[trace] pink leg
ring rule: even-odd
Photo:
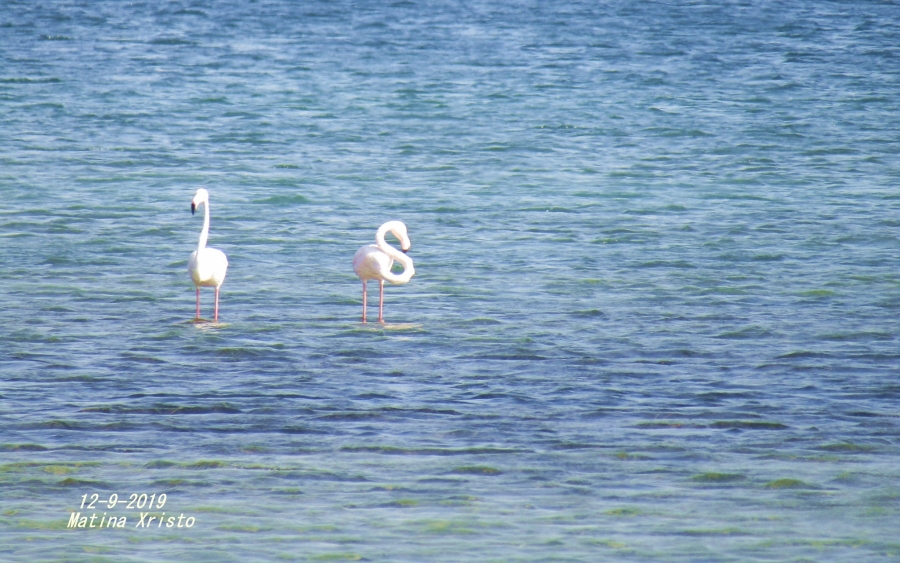
[[[215,289],[215,301],[214,318],[214,322],[218,322],[219,299],[219,289],[217,286]]]
[[[367,322],[366,318],[367,300],[367,280],[363,280],[363,307],[362,322],[365,323]]]
[[[196,288],[196,319],[200,319],[200,289],[198,285]]]
[[[379,300],[379,316],[378,321],[384,325],[383,313],[384,289],[384,280],[379,280],[380,293]]]

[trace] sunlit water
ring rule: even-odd
[[[702,3],[558,2],[39,2],[3,0],[0,17],[0,558],[11,561],[189,561],[356,560],[383,561],[875,561],[900,560],[900,244],[900,6],[895,2]],[[407,222],[417,274],[408,285],[386,288],[385,326],[360,324],[361,288],[349,261],[389,218]],[[195,293],[185,268],[203,222],[188,209],[198,186],[211,191],[211,245],[228,253],[230,265],[222,296],[220,324],[192,322]],[[124,507],[130,493],[167,494],[161,513],[195,518],[192,528],[137,528],[139,510]],[[124,529],[67,529],[71,511],[128,517]],[[83,495],[122,499],[113,510],[81,510]],[[205,289],[202,316],[212,317],[212,290]]]

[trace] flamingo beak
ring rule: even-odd
[[[191,212],[193,216],[195,213],[196,207],[195,203],[192,202],[191,205]]]
[[[401,251],[405,254],[407,254],[409,251],[411,247],[407,247],[409,248],[401,248]]]

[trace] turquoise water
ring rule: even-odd
[[[11,561],[900,561],[900,322],[900,6],[895,2],[708,3],[477,2],[31,2],[3,0],[0,17],[0,558]],[[386,287],[385,326],[360,324],[361,297],[351,258],[389,218],[408,224],[416,275],[408,285]],[[227,253],[230,265],[222,293],[220,324],[193,323],[194,289],[185,270],[203,221],[188,209],[199,186],[211,191],[211,245]],[[141,509],[125,507],[131,494],[167,495],[152,516],[195,518],[191,527],[138,527]],[[125,528],[66,528],[72,512],[127,518]],[[94,494],[119,504],[80,508]],[[212,316],[212,291],[206,289],[203,315]]]

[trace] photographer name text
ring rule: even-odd
[[[167,512],[158,512],[165,506],[168,499],[165,493],[159,494],[133,493],[120,498],[118,494],[114,493],[105,499],[100,499],[98,494],[83,495],[78,509],[71,511],[66,528],[94,529],[117,528],[135,528],[139,529],[156,528],[192,528],[196,523],[196,518],[182,513],[167,516]],[[109,512],[117,507],[123,510],[135,512],[123,514],[110,514],[105,511],[101,513],[97,512],[98,505],[104,505]]]

